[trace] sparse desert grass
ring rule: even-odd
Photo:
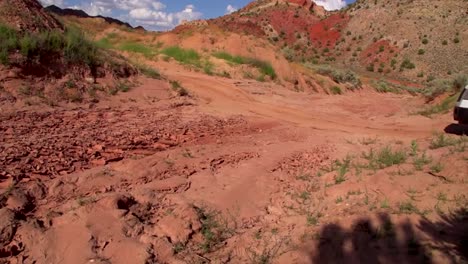
[[[118,48],[123,51],[137,53],[141,54],[147,58],[151,58],[155,56],[156,54],[156,52],[151,48],[141,43],[135,42],[125,42],[121,44],[120,44]]]
[[[423,170],[423,168],[424,166],[429,164],[432,162],[432,158],[427,156],[425,152],[420,156],[416,156],[413,158],[413,162],[415,169],[419,171]]]
[[[263,247],[259,252],[255,251],[251,248],[246,249],[247,256],[249,260],[249,263],[256,264],[270,264],[274,262],[276,258],[280,255],[280,251],[285,239],[265,238]]]
[[[431,172],[434,173],[439,173],[444,169],[444,165],[442,163],[438,162],[439,163],[433,164],[430,168]]]
[[[201,67],[201,57],[198,52],[192,49],[184,49],[178,46],[172,46],[166,48],[161,51],[161,53],[169,57],[171,57],[180,63],[189,65],[193,65],[199,67]]]
[[[136,64],[136,66],[139,71],[140,72],[146,76],[150,78],[157,79],[161,79],[161,74],[155,69],[151,67],[144,64]]]
[[[347,156],[349,157],[347,157],[341,161],[339,160],[335,161],[335,165],[337,169],[337,174],[335,177],[335,184],[339,184],[344,182],[345,180],[346,182],[346,175],[349,171],[351,163],[351,157]]]
[[[434,105],[431,105],[415,113],[417,113],[417,114],[429,117],[435,114],[439,114],[446,113],[453,109],[454,106],[457,100],[458,96],[459,95],[455,94],[453,95],[448,97],[439,103]]]
[[[225,60],[233,64],[243,64],[250,65],[259,69],[262,75],[268,76],[272,79],[276,79],[276,73],[274,69],[270,63],[258,59],[245,57],[234,55],[232,55],[226,52],[217,52],[212,54],[214,57]]]
[[[456,139],[452,137],[447,136],[444,134],[440,133],[435,135],[434,136],[431,140],[429,148],[432,149],[436,149],[445,147],[449,146],[453,146],[457,144],[459,140]]]
[[[359,141],[360,144],[366,146],[376,144],[378,140],[376,136],[376,138],[372,138],[368,137],[369,138],[363,138],[360,140]]]
[[[399,212],[404,214],[419,213],[419,209],[410,201],[407,201],[399,203],[398,208],[399,208]]]
[[[202,226],[200,231],[203,237],[203,241],[200,246],[200,248],[205,254],[212,251],[219,247],[222,242],[229,238],[235,233],[235,229],[230,227],[227,219],[223,217],[219,211],[211,210],[205,208],[201,208],[195,207],[200,221]]]
[[[170,83],[172,89],[180,96],[188,96],[189,94],[189,92],[183,87],[182,87],[178,81],[171,80]]]
[[[363,153],[363,157],[369,162],[366,167],[373,170],[386,168],[394,165],[398,165],[404,163],[407,158],[407,153],[403,150],[394,150],[389,146],[387,146],[375,152],[372,148],[368,153]]]

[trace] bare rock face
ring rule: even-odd
[[[29,32],[36,32],[46,30],[63,30],[62,24],[56,19],[44,10],[41,4],[36,0],[0,0],[0,22],[8,25],[20,31]]]

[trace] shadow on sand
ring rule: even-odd
[[[414,225],[408,220],[394,224],[388,214],[380,214],[377,220],[372,220],[368,218],[363,218],[356,221],[350,230],[341,227],[335,224],[330,224],[321,229],[318,245],[310,254],[310,263],[396,263],[400,264],[407,263],[438,263],[441,258],[434,258],[433,252],[436,250],[444,254],[449,263],[468,263],[468,226],[468,210],[460,210],[448,215],[441,215],[440,221],[432,222],[424,218]],[[425,238],[423,242],[421,236]]]
[[[444,130],[445,132],[449,134],[462,135],[468,135],[468,125],[464,125],[452,123],[453,124],[448,125]]]

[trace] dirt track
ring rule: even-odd
[[[26,112],[1,117],[0,175],[3,197],[2,217],[13,217],[8,221],[1,221],[1,260],[19,263],[260,263],[264,259],[278,263],[341,263],[344,259],[356,264],[377,259],[385,264],[400,260],[415,263],[431,258],[435,263],[462,259],[463,250],[452,247],[464,232],[441,234],[437,249],[433,231],[445,227],[436,213],[442,211],[450,215],[467,204],[466,181],[468,174],[467,151],[461,144],[434,149],[429,148],[432,133],[442,131],[450,122],[450,115],[445,115],[432,119],[409,114],[420,106],[420,102],[409,96],[356,92],[341,96],[311,95],[289,91],[277,85],[207,76],[201,74],[168,70],[166,74],[189,90],[194,99],[182,99],[171,96],[168,88],[152,90],[160,82],[145,79],[141,87],[90,108],[55,110],[40,113]],[[411,153],[411,140],[417,141],[417,148],[402,164],[375,169],[358,165],[367,162],[363,154],[389,147]],[[466,230],[460,214],[446,222],[452,228]],[[416,169],[414,160],[424,154],[431,157],[431,161]],[[443,164],[442,170],[432,175],[430,167],[437,163]],[[350,252],[351,246],[360,248]],[[343,172],[344,178],[336,180]]]

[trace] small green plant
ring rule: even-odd
[[[343,199],[341,196],[339,197],[334,201],[338,204],[340,203],[343,202]]]
[[[412,140],[411,143],[411,150],[410,155],[412,156],[416,156],[419,149],[419,148],[418,144],[416,140]]]
[[[189,94],[187,90],[183,87],[182,87],[178,81],[171,80],[170,83],[171,86],[174,91],[180,96],[188,96]]]
[[[312,226],[316,226],[318,224],[319,220],[319,218],[318,217],[311,214],[308,214],[307,217],[307,225]]]
[[[372,148],[369,153],[363,153],[363,157],[369,161],[367,167],[374,170],[379,169],[383,169],[394,165],[398,165],[404,163],[407,158],[405,151],[401,150],[393,150],[388,145],[377,152],[375,152]]]
[[[418,51],[418,55],[424,55],[425,54],[425,50],[423,49],[419,49]]]
[[[448,45],[448,41],[447,40],[443,40],[442,43],[442,45]]]
[[[343,93],[340,87],[336,86],[334,86],[330,88],[330,92],[334,95],[341,95]]]
[[[400,66],[400,69],[401,71],[405,69],[414,69],[416,67],[414,63],[413,63],[407,58],[405,59],[404,59]]]
[[[455,145],[457,142],[458,141],[450,137],[448,137],[444,134],[440,133],[441,134],[436,134],[432,139],[429,148],[432,149],[436,149]]]
[[[427,157],[425,151],[420,157],[416,156],[413,160],[413,164],[416,170],[421,171],[425,165],[430,164],[432,161],[433,160],[429,157]]]
[[[447,200],[447,195],[445,193],[441,192],[439,192],[437,196],[437,200],[441,202],[446,202]]]
[[[440,173],[444,168],[443,164],[439,162],[435,164],[433,164],[430,168],[431,172],[434,173]]]
[[[229,238],[234,234],[234,230],[229,227],[227,219],[223,218],[219,212],[214,210],[209,210],[205,208],[201,208],[195,207],[197,214],[202,226],[200,231],[204,239],[203,243],[201,245],[201,249],[206,253],[213,251],[216,248],[224,241]]]
[[[140,72],[146,76],[153,79],[161,79],[161,74],[155,69],[146,65],[142,64],[135,65],[139,71]]]
[[[119,91],[124,92],[124,93],[130,91],[130,87],[129,83],[125,82],[118,82],[116,85],[116,89]]]
[[[419,213],[419,211],[417,207],[410,201],[407,201],[399,203],[399,212],[401,213],[408,214],[415,213]]]
[[[186,249],[186,245],[185,244],[181,242],[178,242],[173,245],[173,250],[174,254],[178,254],[182,252]]]
[[[336,167],[337,173],[335,176],[334,181],[335,179],[335,184],[340,184],[346,181],[346,175],[349,171],[351,163],[351,158],[348,156],[341,161],[337,160],[334,165]]]
[[[430,43],[429,42],[427,38],[423,38],[425,39],[422,39],[422,44],[426,45],[426,44]]]
[[[382,202],[381,200],[380,208],[385,209],[389,209],[390,207],[389,203],[387,198],[385,198]]]

